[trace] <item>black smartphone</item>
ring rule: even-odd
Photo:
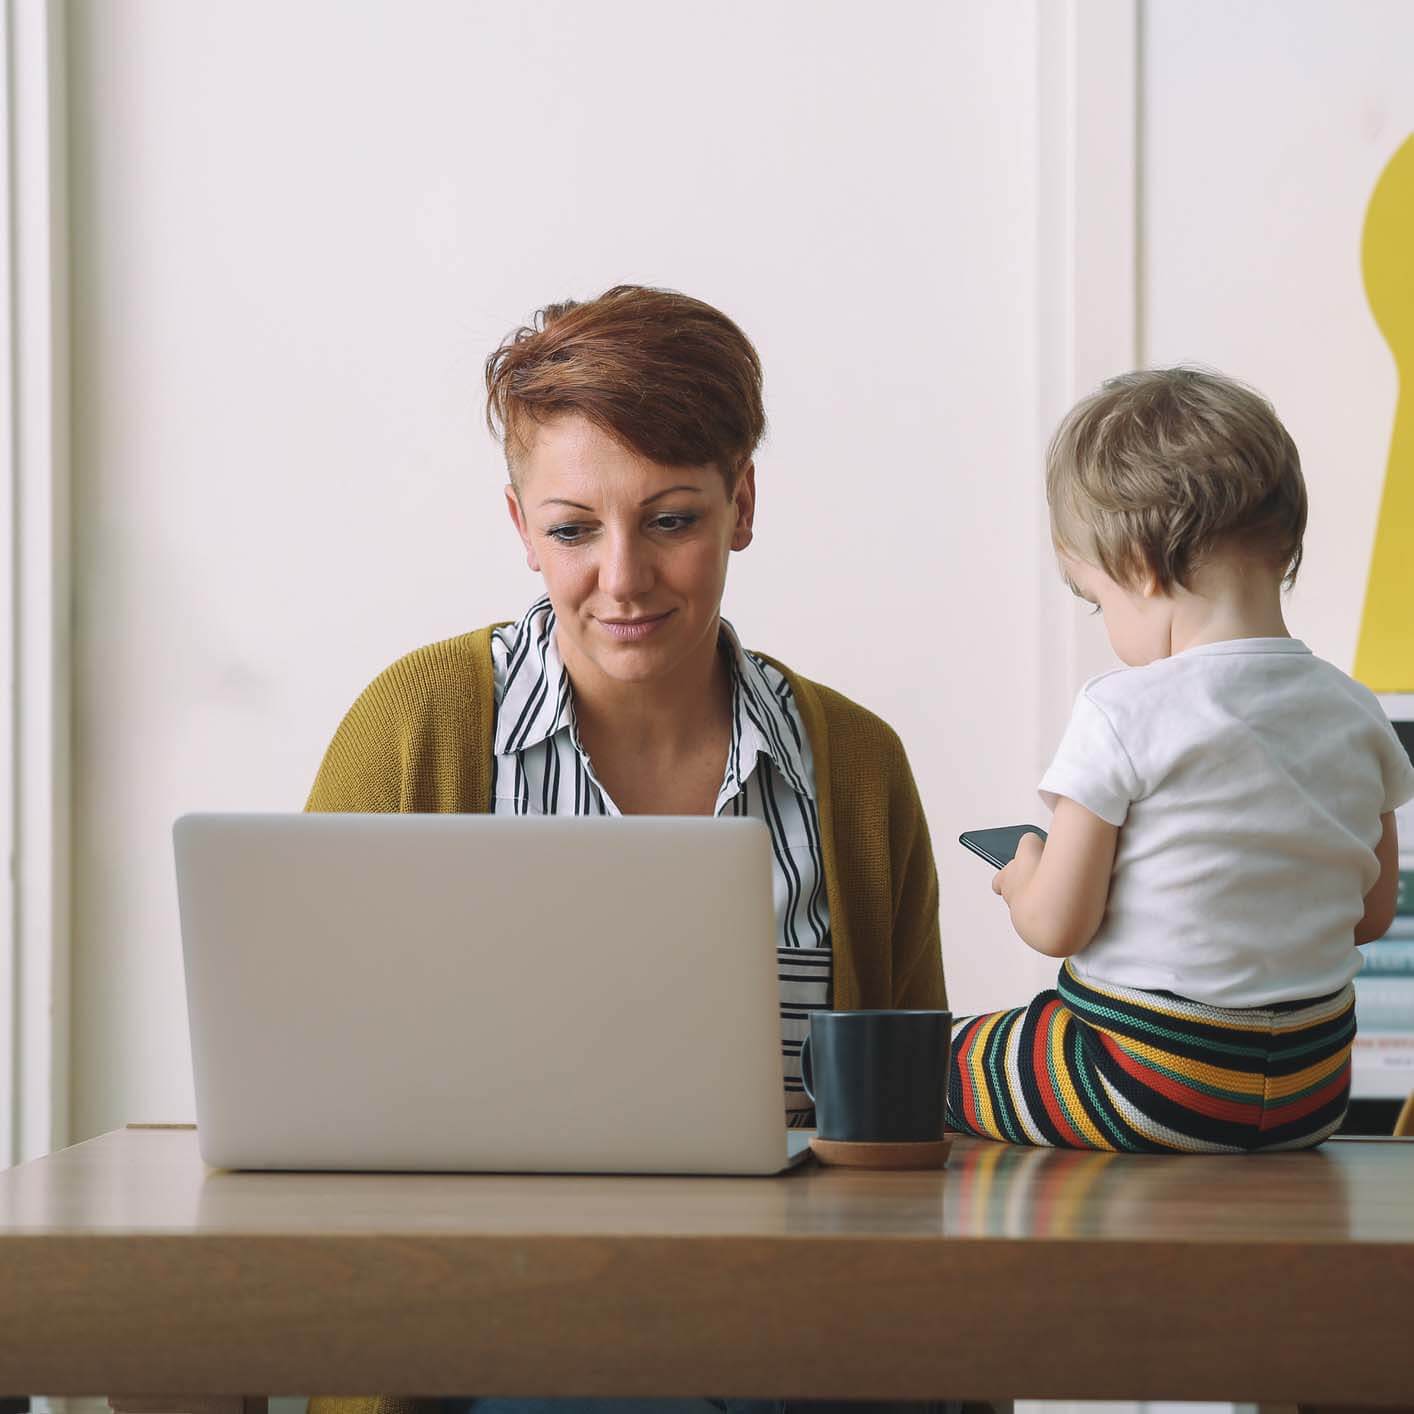
[[[959,836],[959,842],[998,869],[1002,868],[1013,859],[1022,836],[1028,833],[1035,833],[1043,842],[1048,838],[1045,831],[1033,825],[1018,825],[965,832]]]

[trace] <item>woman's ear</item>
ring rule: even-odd
[[[508,484],[504,491],[508,512],[525,549],[528,567],[533,571],[539,573],[541,568],[533,544],[518,493],[514,484]]]
[[[752,542],[756,494],[753,463],[749,461],[740,474],[732,498],[735,518],[731,543],[731,550],[743,550]]]

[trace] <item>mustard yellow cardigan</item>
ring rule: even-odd
[[[777,664],[791,688],[813,752],[832,945],[833,1005],[838,1009],[897,1008],[941,1009],[947,1007],[940,953],[938,885],[927,826],[902,743],[888,724],[846,698]],[[486,813],[490,807],[495,705],[489,627],[419,649],[394,663],[367,687],[344,718],[327,751],[305,808],[316,811]],[[313,1398],[309,1414],[436,1414],[437,1401],[374,1396]]]
[[[792,689],[813,753],[832,946],[833,1005],[838,1009],[947,1007],[940,951],[938,885],[927,826],[906,755],[896,734],[882,720],[830,689],[803,679],[776,663]],[[495,710],[489,627],[419,649],[394,663],[367,687],[344,718],[327,751],[305,808],[315,811],[489,813]]]

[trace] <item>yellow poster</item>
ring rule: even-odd
[[[1412,135],[1396,152],[1376,184],[1367,213],[1363,237],[1362,263],[1366,293],[1376,322],[1392,351],[1397,367],[1398,393],[1392,438],[1357,649],[1354,676],[1376,692],[1414,692],[1414,139]]]

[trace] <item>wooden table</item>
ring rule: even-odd
[[[577,1395],[701,1394],[891,1399],[1033,1397],[1397,1403],[1414,1400],[1414,1142],[1337,1140],[1316,1153],[1254,1157],[1144,1157],[1041,1151],[959,1140],[945,1173],[865,1173],[810,1167],[773,1179],[251,1174],[204,1169],[191,1130],[124,1130],[0,1174],[0,1392],[202,1395],[320,1391]]]

